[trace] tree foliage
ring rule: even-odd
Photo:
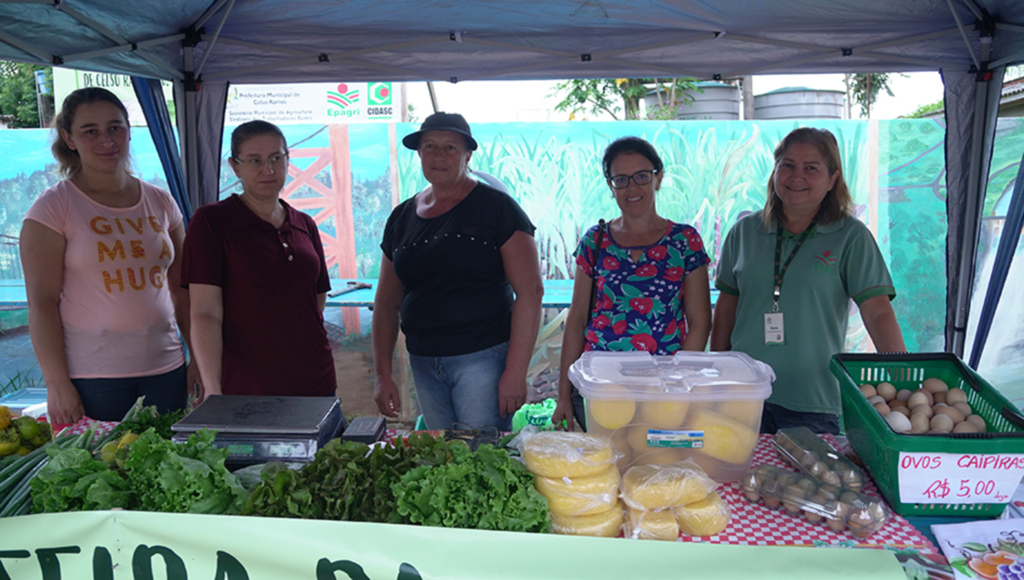
[[[889,73],[866,73],[852,75],[848,77],[851,96],[854,102],[860,106],[861,113],[865,118],[870,118],[870,109],[872,104],[876,103],[880,92],[884,90],[891,98],[894,94],[889,84]]]
[[[659,105],[648,111],[648,118],[657,119],[669,119],[674,118],[676,108],[681,104],[692,104],[693,100],[690,91],[697,90],[695,78],[678,78],[589,79],[570,79],[557,84],[552,94],[563,99],[554,107],[557,112],[568,112],[573,119],[577,114],[592,115],[606,113],[616,120],[624,119],[633,120],[640,119],[640,102],[651,90],[658,89]]]
[[[12,128],[36,128],[40,127],[37,101],[35,71],[40,70],[46,70],[46,81],[49,91],[49,95],[43,95],[52,103],[53,90],[52,69],[45,66],[5,61],[0,61],[0,115],[9,115],[15,118],[8,126]]]
[[[920,105],[916,110],[904,117],[905,118],[924,118],[929,114],[934,112],[944,110],[944,99],[932,103]]]

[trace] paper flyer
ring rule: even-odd
[[[1008,519],[987,520],[958,524],[934,525],[931,528],[957,579],[984,580],[1024,580],[1024,519]]]

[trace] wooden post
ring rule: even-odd
[[[335,229],[339,252],[337,258],[339,278],[357,278],[357,273],[352,195],[352,176],[350,166],[350,153],[348,127],[343,124],[331,124],[329,128],[329,138],[331,153],[331,179],[334,198]],[[342,309],[342,322],[347,334],[361,332],[358,308],[346,307]]]

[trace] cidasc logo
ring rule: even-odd
[[[815,255],[814,257],[817,262],[813,265],[817,268],[829,272],[833,270],[838,261],[838,257],[834,256],[830,251],[826,250],[820,255]]]
[[[367,115],[371,118],[389,118],[393,115],[392,98],[392,84],[388,82],[378,82],[376,83],[371,83],[368,88],[368,102]]]
[[[358,114],[358,109],[353,107],[359,100],[359,91],[355,89],[350,90],[346,84],[342,83],[337,86],[337,91],[327,91],[328,108],[327,113],[329,117],[351,117]]]

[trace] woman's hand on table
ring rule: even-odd
[[[75,424],[85,415],[84,407],[79,394],[73,385],[69,383],[60,387],[52,387],[47,389],[47,418],[50,423],[56,425]]]
[[[399,416],[401,409],[400,397],[398,387],[393,378],[379,376],[375,379],[374,390],[374,399],[377,404],[379,411],[385,416],[394,418]]]
[[[498,394],[499,412],[502,417],[512,415],[521,407],[526,403],[527,391],[527,387],[524,376],[512,376],[506,371],[499,380],[498,389]]]
[[[551,418],[552,423],[556,429],[563,429],[567,431],[572,431],[574,427],[574,423],[573,404],[571,399],[565,399],[559,398]]]

